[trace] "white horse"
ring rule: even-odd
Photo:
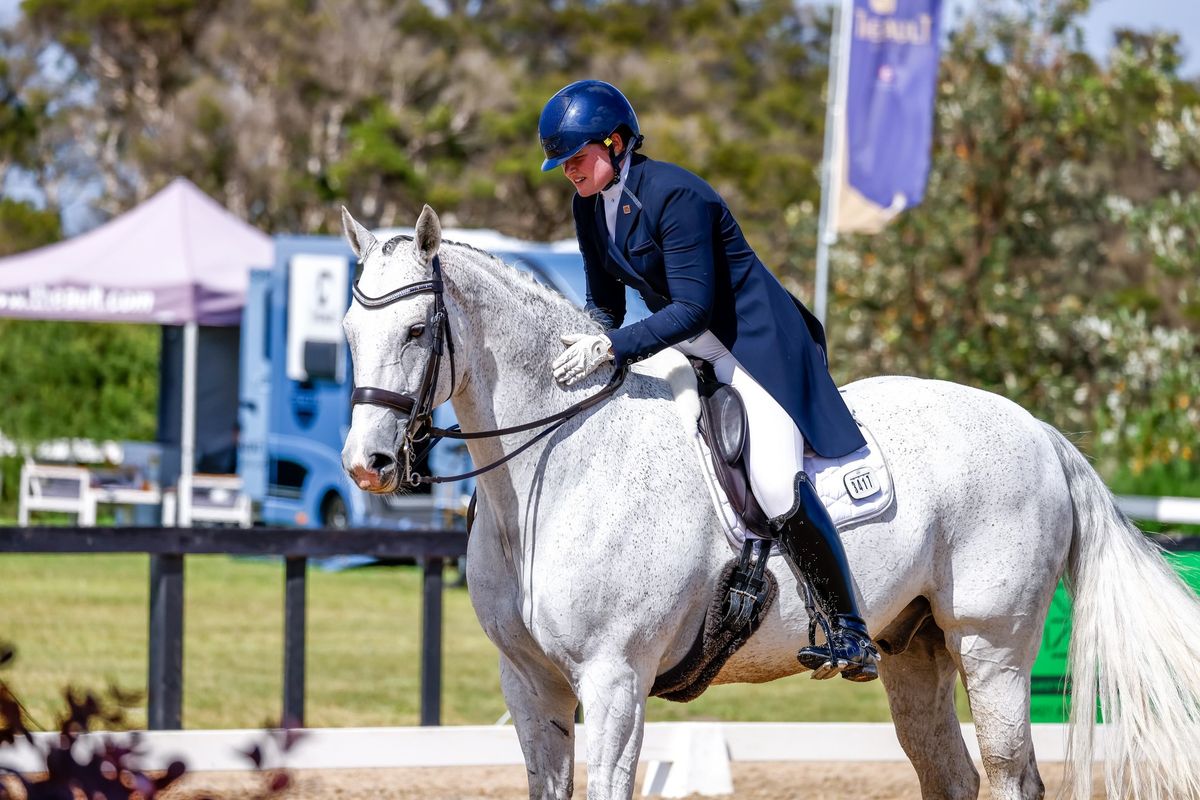
[[[1106,780],[1111,795],[1156,800],[1200,798],[1200,605],[1155,549],[1121,514],[1100,478],[1064,436],[1002,397],[951,383],[895,377],[860,380],[845,389],[858,418],[873,432],[890,460],[897,500],[885,517],[843,533],[866,620],[887,652],[880,666],[895,726],[927,798],[976,798],[980,784],[955,714],[954,685],[960,675],[968,694],[993,799],[1040,798],[1044,792],[1030,741],[1030,673],[1055,585],[1064,574],[1075,596],[1070,797],[1089,798],[1097,696],[1109,725]],[[632,797],[647,696],[655,677],[680,662],[700,627],[718,572],[732,555],[705,485],[690,432],[681,425],[666,382],[634,373],[612,399],[580,415],[522,454],[478,479],[479,507],[469,545],[470,595],[481,625],[501,652],[501,685],[526,757],[531,799],[571,796],[577,699],[587,712],[588,800]],[[381,243],[345,213],[346,238],[365,262],[359,286],[369,297],[432,278],[433,258],[439,254],[454,360],[443,359],[430,383],[434,403],[451,402],[466,432],[514,425],[561,411],[607,384],[608,370],[565,390],[553,381],[549,365],[561,348],[559,335],[601,328],[569,302],[483,252],[442,240],[437,216],[426,206],[412,238]],[[357,384],[415,395],[431,357],[434,298],[427,290],[387,304],[354,303],[344,319]],[[776,569],[780,597],[759,632],[723,667],[716,682],[765,682],[801,671],[794,652],[807,636],[808,621],[801,593],[788,569]],[[397,491],[405,415],[376,405],[356,405],[342,463],[364,489]],[[531,432],[469,442],[473,462],[486,465],[528,442]]]

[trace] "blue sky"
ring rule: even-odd
[[[1183,70],[1185,75],[1194,76],[1200,73],[1200,3],[1195,0],[1093,0],[1093,6],[1085,20],[1084,29],[1089,50],[1102,57],[1109,48],[1114,27],[1132,27],[1142,30],[1154,28],[1179,32],[1182,36],[1188,57]],[[952,26],[957,18],[956,9],[971,9],[977,0],[945,0],[945,23]],[[12,20],[18,12],[19,0],[0,0],[0,25]]]
[[[1094,49],[1099,45],[1106,50],[1111,41],[1110,36],[1114,27],[1156,28],[1181,33],[1189,55],[1185,74],[1193,75],[1200,71],[1200,4],[1190,0],[1106,0],[1099,0],[1090,13],[1085,28],[1088,38],[1088,47]]]
[[[1111,47],[1113,30],[1121,26],[1144,31],[1154,29],[1181,33],[1186,59],[1182,72],[1186,76],[1196,76],[1200,71],[1200,3],[1195,0],[1093,0],[1092,8],[1085,18],[1083,27],[1088,49],[1097,56],[1104,56]],[[972,0],[945,0],[948,14],[943,21],[948,24],[954,24],[954,9],[959,7],[969,9],[975,4]]]

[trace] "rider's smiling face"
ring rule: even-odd
[[[564,173],[581,197],[589,197],[600,191],[612,180],[614,173],[607,148],[599,142],[592,142],[562,164]],[[623,150],[619,134],[613,134],[614,148],[618,154]]]

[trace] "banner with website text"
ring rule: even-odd
[[[842,15],[843,50],[839,92],[843,110],[833,177],[837,197],[833,230],[839,232],[877,233],[902,210],[918,204],[923,198],[929,168],[939,54],[941,0],[845,0]]]

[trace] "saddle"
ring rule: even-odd
[[[687,653],[680,663],[656,678],[650,695],[678,702],[688,702],[703,693],[730,657],[744,645],[759,627],[778,594],[778,582],[766,568],[771,548],[768,520],[751,491],[744,458],[748,421],[744,403],[734,388],[717,380],[710,364],[699,360],[690,360],[696,375],[700,409],[699,431],[710,453],[715,475],[736,513],[740,515],[748,530],[764,538],[746,537],[739,556],[728,562],[722,570],[703,623]]]
[[[751,532],[764,538],[771,538],[767,516],[762,510],[752,492],[744,457],[745,445],[748,433],[748,418],[744,403],[736,390],[732,386],[719,382],[710,363],[697,359],[690,359],[696,376],[700,407],[699,430],[709,450],[715,476],[734,510]]]
[[[748,431],[747,411],[735,388],[718,382],[709,363],[687,358],[677,350],[668,349],[634,367],[634,371],[666,382],[670,387],[683,429],[696,438],[698,451],[708,450],[712,474],[705,477],[722,517],[731,546],[738,555],[726,563],[716,583],[707,613],[690,649],[680,663],[657,676],[650,695],[684,703],[702,694],[731,656],[753,636],[779,596],[777,580],[767,566],[774,541],[767,517],[752,494],[744,460]],[[868,445],[844,457],[828,458],[806,453],[804,471],[814,477],[818,492],[838,527],[856,525],[878,517],[891,507],[895,495],[883,455],[869,430],[859,424]],[[806,591],[810,620],[817,616]],[[740,519],[728,519],[727,510]],[[725,498],[715,495],[718,488]]]

